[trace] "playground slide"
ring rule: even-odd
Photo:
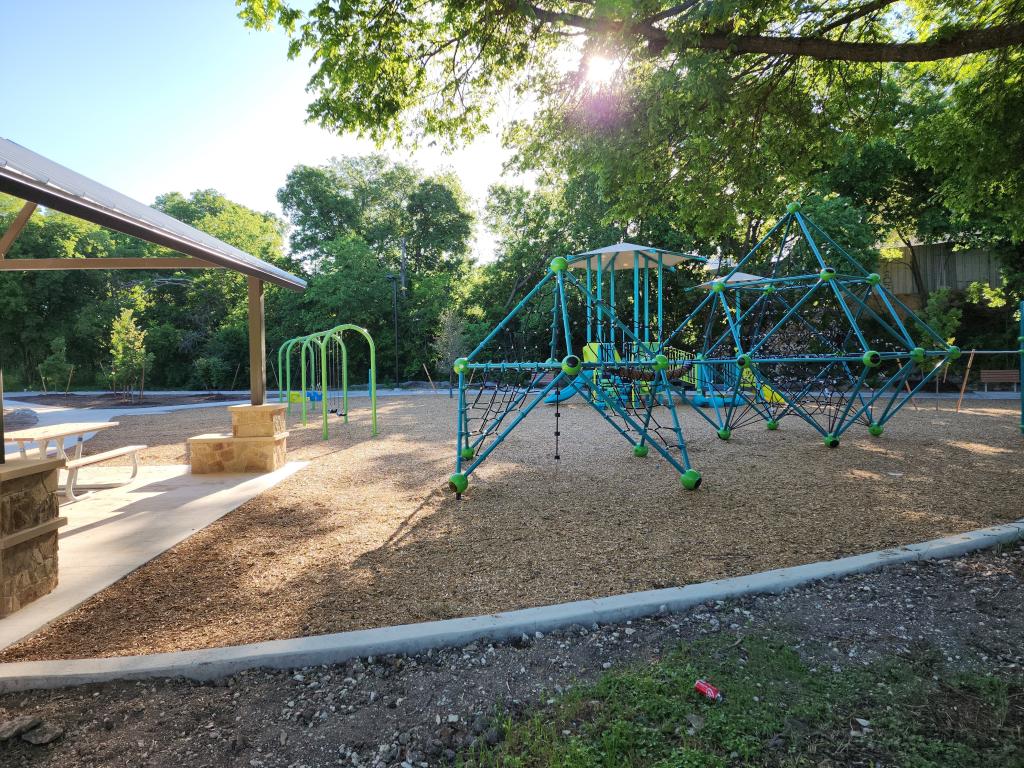
[[[564,402],[576,395],[587,397],[589,393],[588,383],[593,382],[594,371],[582,371],[571,384],[563,388],[561,392],[554,390],[545,398],[545,404],[554,404],[558,402]],[[584,362],[597,362],[599,358],[599,344],[592,342],[584,345],[582,350]],[[614,352],[615,362],[622,362],[617,350]],[[604,407],[604,403],[598,400],[599,407]]]
[[[544,400],[545,404],[554,404],[558,402],[564,403],[573,396],[578,395],[585,396],[588,391],[587,382],[593,374],[590,372],[581,371],[571,383],[560,390],[556,389],[552,390]]]

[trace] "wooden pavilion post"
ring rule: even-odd
[[[266,397],[266,368],[264,298],[263,282],[259,278],[247,276],[248,292],[248,319],[251,404],[255,406],[264,404]]]
[[[28,222],[37,206],[35,202],[28,201],[24,204],[4,233],[0,237],[0,261],[4,260],[5,256]],[[5,464],[4,422],[3,411],[3,382],[2,355],[0,355],[0,465]]]

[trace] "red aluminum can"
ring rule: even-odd
[[[695,683],[694,688],[698,693],[711,701],[717,702],[721,702],[723,698],[721,693],[717,688],[706,681],[699,678]]]

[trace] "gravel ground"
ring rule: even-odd
[[[350,425],[333,424],[330,441],[319,440],[319,426],[293,427],[289,458],[313,460],[311,464],[96,596],[42,632],[0,653],[0,661],[146,653],[243,643],[477,614],[698,582],[850,555],[969,530],[1022,517],[1020,495],[1024,474],[1016,415],[1009,403],[977,403],[959,416],[930,404],[904,410],[879,439],[857,434],[830,451],[804,423],[788,419],[776,433],[756,428],[738,430],[729,442],[720,441],[689,409],[683,411],[693,461],[704,473],[705,483],[698,492],[684,492],[670,466],[654,455],[640,460],[586,404],[564,408],[560,462],[553,461],[553,409],[530,416],[480,469],[462,502],[443,489],[452,468],[454,403],[443,396],[382,399],[379,437],[371,440],[365,399],[356,400]],[[121,426],[100,434],[89,451],[141,441],[152,446],[143,459],[163,463],[182,454],[182,436],[225,427],[230,421],[222,408],[159,415],[121,418]]]
[[[652,662],[681,642],[718,633],[737,640],[766,633],[792,639],[793,647],[816,669],[866,665],[879,658],[926,653],[941,654],[947,670],[1019,675],[1024,661],[1024,548],[978,553],[961,559],[901,566],[836,582],[820,582],[785,594],[703,605],[689,612],[616,625],[580,627],[501,645],[479,644],[415,656],[365,659],[343,665],[278,672],[257,670],[203,685],[180,680],[112,684],[0,696],[0,734],[13,719],[42,720],[42,739],[54,737],[48,745],[33,745],[16,737],[0,742],[0,762],[5,766],[210,766],[424,766],[448,764],[457,750],[481,738],[495,743],[502,736],[491,719],[500,708],[518,714],[549,701],[551,696],[618,666]]]

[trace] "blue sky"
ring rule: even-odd
[[[280,212],[274,196],[289,170],[298,163],[319,164],[333,156],[373,150],[370,142],[335,136],[304,122],[308,97],[304,90],[309,73],[306,63],[287,59],[284,32],[253,32],[244,27],[231,0],[0,0],[0,20],[5,31],[0,46],[0,134],[148,204],[159,193],[214,187],[234,200],[258,209]],[[449,156],[430,148],[415,153],[413,160],[428,172],[449,166],[459,174],[468,192],[481,204],[488,185],[499,178],[506,154],[492,135]],[[477,257],[490,258],[491,239],[485,233],[478,237]]]

